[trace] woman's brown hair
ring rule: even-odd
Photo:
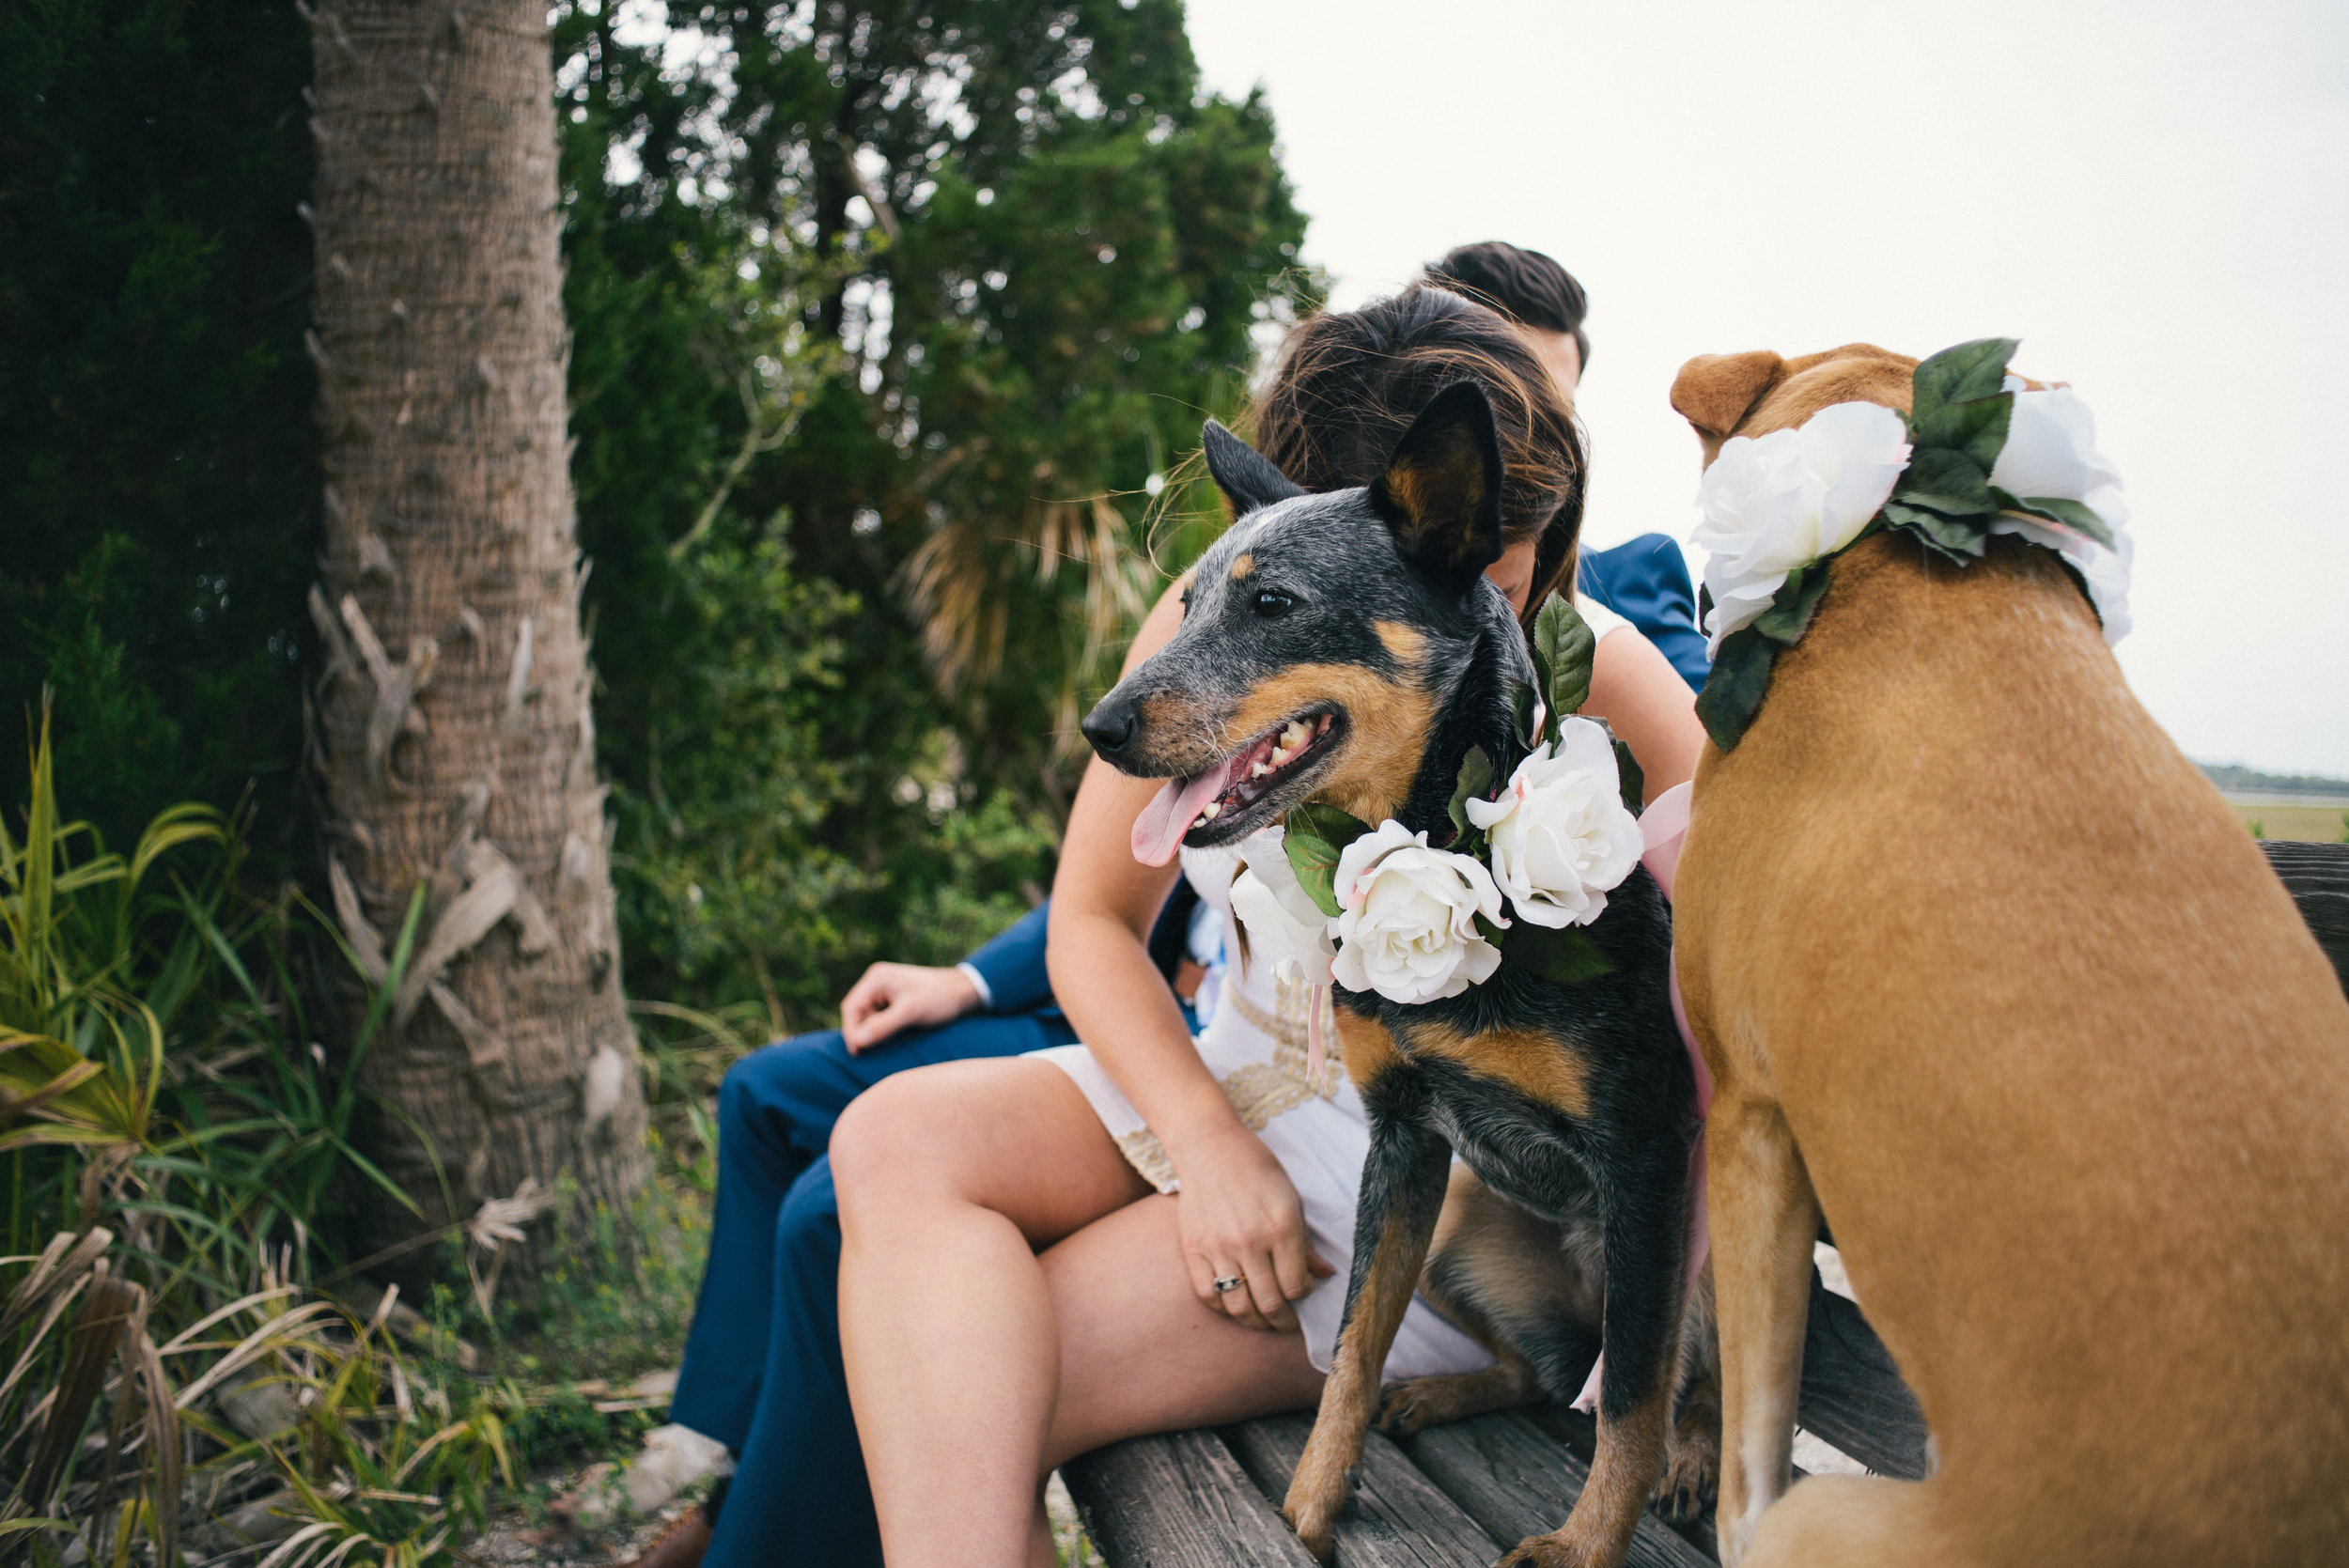
[[[1486,391],[1496,415],[1506,473],[1501,498],[1504,537],[1510,544],[1539,538],[1525,614],[1527,626],[1549,593],[1569,582],[1581,517],[1586,463],[1579,427],[1554,379],[1518,330],[1494,311],[1447,290],[1417,285],[1353,311],[1315,316],[1293,329],[1252,421],[1255,446],[1288,476],[1308,490],[1326,491],[1370,484],[1417,414],[1439,391],[1457,380],[1474,380]]]

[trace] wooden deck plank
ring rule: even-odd
[[[1374,1431],[1368,1435],[1353,1505],[1341,1516],[1336,1532],[1335,1568],[1489,1568],[1502,1549],[1390,1440]],[[1221,1435],[1244,1469],[1268,1498],[1283,1498],[1314,1422],[1311,1413],[1260,1419],[1223,1430]]]
[[[2262,848],[2344,985],[2349,990],[2349,846],[2275,841],[2262,843]]]
[[[1224,1568],[1237,1563],[1260,1568],[1314,1568],[1313,1560],[1216,1433],[1196,1431],[1125,1440],[1073,1460],[1061,1468],[1090,1538],[1106,1561],[1119,1568]]]
[[[1916,1480],[1928,1474],[1927,1431],[1921,1411],[1886,1349],[1855,1303],[1827,1290],[1814,1270],[1805,1347],[1798,1419],[1801,1425],[1871,1469],[1886,1475]]]
[[[1550,1530],[1562,1524],[1590,1476],[1586,1463],[1522,1413],[1508,1410],[1423,1431],[1403,1443],[1412,1461],[1494,1540],[1506,1544]],[[1713,1560],[1651,1514],[1642,1514],[1626,1560],[1630,1568],[1712,1568]]]

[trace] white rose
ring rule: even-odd
[[[1326,986],[1332,981],[1331,963],[1337,950],[1331,930],[1336,922],[1323,913],[1304,889],[1284,851],[1283,829],[1276,825],[1257,831],[1242,844],[1239,850],[1247,867],[1231,886],[1232,912],[1247,930],[1252,956],[1271,961],[1276,973],[1301,977],[1307,984]]]
[[[2069,388],[2026,389],[2018,378],[2008,377],[2005,387],[2015,394],[2007,441],[1992,469],[1989,483],[2020,499],[2057,498],[2081,502],[2096,513],[2114,536],[2116,545],[2109,549],[2070,529],[2014,513],[2001,514],[1991,525],[1993,534],[2015,534],[2063,554],[2081,572],[2103,623],[2107,644],[2117,644],[2131,627],[2127,598],[2134,551],[2127,506],[2117,469],[2096,449],[2093,416],[2085,402]]]
[[[1501,954],[1477,930],[1476,916],[1504,926],[1501,893],[1484,865],[1470,857],[1427,846],[1425,832],[1412,834],[1392,818],[1344,848],[1334,880],[1342,910],[1335,926],[1341,945],[1333,965],[1334,979],[1351,991],[1373,991],[1397,1003],[1411,1004],[1455,996],[1488,978],[1500,965]]]
[[[1607,731],[1588,719],[1563,718],[1558,743],[1534,750],[1518,765],[1497,801],[1469,800],[1464,806],[1472,824],[1487,832],[1492,871],[1518,917],[1550,929],[1593,923],[1607,908],[1607,893],[1626,878],[1645,846],[1640,824],[1621,800],[1618,765]]]
[[[1691,540],[1711,552],[1704,576],[1715,604],[1706,623],[1710,652],[1716,654],[1723,638],[1764,614],[1789,572],[1848,545],[1883,505],[1911,454],[1901,415],[1875,403],[1846,402],[1823,409],[1799,427],[1728,440],[1702,479],[1697,500],[1704,517]]]

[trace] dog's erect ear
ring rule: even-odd
[[[1389,526],[1406,561],[1436,580],[1467,586],[1503,552],[1501,492],[1504,473],[1495,420],[1486,395],[1475,381],[1462,380],[1444,388],[1424,408],[1396,447],[1384,472],[1369,487],[1369,501]]]
[[[1236,518],[1307,492],[1283,475],[1277,467],[1216,420],[1208,419],[1203,428],[1203,448],[1209,473],[1233,505]]]
[[[1671,389],[1670,402],[1708,442],[1708,451],[1732,433],[1759,398],[1779,380],[1785,364],[1780,355],[1764,349],[1733,354],[1698,356],[1684,364]]]

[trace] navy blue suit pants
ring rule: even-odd
[[[670,1419],[724,1443],[738,1454],[738,1470],[720,1513],[705,1568],[849,1567],[881,1563],[877,1521],[845,1384],[835,1293],[842,1234],[827,1151],[832,1126],[852,1098],[888,1075],[932,1063],[1009,1055],[1074,1042],[1075,1034],[1055,1011],[1011,1016],[974,1015],[941,1028],[905,1034],[861,1055],[850,1055],[838,1030],[801,1035],[751,1053],[727,1072],[719,1097],[719,1180],[707,1267]]]

